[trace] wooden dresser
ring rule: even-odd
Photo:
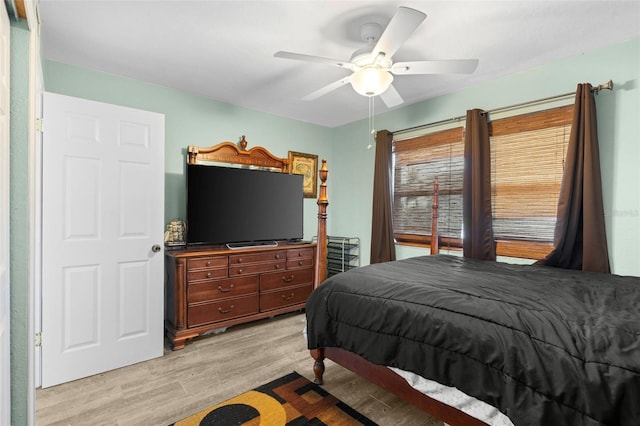
[[[209,331],[271,316],[303,309],[307,298],[315,286],[314,275],[315,244],[289,244],[282,242],[276,247],[257,247],[233,250],[219,247],[200,247],[166,251],[165,298],[165,326],[174,350],[183,348],[187,340]]]

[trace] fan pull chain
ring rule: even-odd
[[[368,97],[369,101],[369,108],[368,112],[369,120],[370,137],[374,139],[375,141],[376,131],[374,125],[374,96],[370,96]],[[367,149],[371,149],[372,147],[371,139],[369,139],[369,142],[367,146]]]

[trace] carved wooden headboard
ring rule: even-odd
[[[289,172],[289,159],[277,157],[263,147],[257,146],[247,150],[247,142],[243,134],[239,143],[227,142],[223,142],[211,147],[201,147],[189,145],[187,149],[188,153],[188,164],[221,163],[245,165],[273,171],[285,172]]]

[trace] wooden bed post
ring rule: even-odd
[[[314,375],[314,383],[319,385],[323,385],[323,375],[325,370],[324,359],[325,359],[324,348],[314,349],[310,350],[311,355],[315,362],[313,367]]]
[[[437,176],[434,180],[434,190],[432,208],[432,225],[430,251],[430,255],[438,254],[439,250],[438,220],[439,196],[439,186],[438,179]]]
[[[319,195],[317,200],[318,210],[317,243],[315,265],[315,285],[318,286],[326,279],[327,273],[327,236],[326,225],[328,200],[327,195],[327,188],[326,181],[328,176],[328,172],[326,164],[326,159],[322,159],[322,164],[319,171],[319,175],[321,182]]]

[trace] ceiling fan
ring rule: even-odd
[[[303,100],[313,100],[347,84],[351,83],[355,91],[362,95],[370,97],[379,95],[389,108],[403,103],[403,99],[391,83],[395,75],[437,74],[456,73],[472,73],[478,65],[478,59],[458,60],[437,60],[402,62],[394,63],[392,57],[402,45],[425,19],[427,15],[417,10],[405,7],[399,7],[384,31],[380,25],[376,23],[364,24],[361,30],[361,38],[367,42],[367,46],[356,51],[349,61],[343,61],[310,55],[281,51],[275,52],[274,57],[305,61],[337,66],[352,71],[351,75],[329,84],[305,96]]]

